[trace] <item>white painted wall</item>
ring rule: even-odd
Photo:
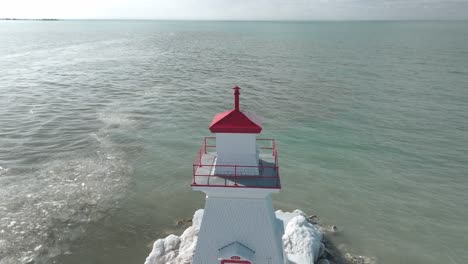
[[[229,165],[258,166],[259,162],[259,153],[256,141],[256,134],[246,134],[224,133],[216,133],[216,146],[217,156],[216,165]],[[258,175],[258,168],[241,168],[237,173],[248,175]],[[233,174],[233,168],[226,168],[216,167],[216,173],[220,173]]]
[[[213,196],[209,194],[206,199],[205,209],[193,260],[193,264],[219,263],[219,249],[228,244],[236,241],[246,246],[255,251],[252,262],[256,264],[281,264],[285,263],[283,248],[281,239],[283,230],[281,221],[276,218],[273,209],[270,194],[260,191],[267,196],[255,198]],[[253,192],[260,190],[249,190]]]

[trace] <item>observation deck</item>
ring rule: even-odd
[[[215,137],[205,137],[193,162],[193,168],[192,187],[214,187],[237,188],[253,188],[276,189],[281,189],[276,144],[274,139],[266,139],[262,138],[256,139],[257,147],[259,154],[258,164],[253,165],[239,164],[218,164],[217,159],[216,144]]]

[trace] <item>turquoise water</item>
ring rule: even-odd
[[[231,86],[241,86],[241,107],[264,117],[263,136],[277,138],[283,190],[273,198],[276,208],[287,210],[299,208],[309,213],[317,213],[325,223],[336,224],[341,232],[333,239],[350,252],[376,257],[380,263],[468,263],[468,73],[468,22],[187,22],[141,21],[2,21],[0,28],[0,264],[25,262],[29,258],[38,256],[36,263],[143,263],[152,241],[171,232],[180,232],[174,221],[188,217],[204,203],[204,195],[190,191],[191,162],[214,114],[232,106]]]

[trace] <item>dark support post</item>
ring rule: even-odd
[[[193,169],[193,180],[192,184],[195,185],[196,185],[195,175],[196,173],[196,169],[194,164]]]
[[[207,150],[206,143],[207,139],[208,138],[204,137],[204,153],[207,154]]]
[[[238,111],[239,111],[239,99],[240,91],[239,93],[240,88],[238,86],[234,86],[232,89],[234,90],[234,109]]]
[[[202,157],[201,148],[199,151],[199,167],[202,167]]]

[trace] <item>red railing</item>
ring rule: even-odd
[[[264,150],[271,150],[271,156],[273,160],[272,165],[264,165],[262,160],[258,166],[237,165],[225,164],[215,164],[217,165],[202,163],[203,155],[211,154],[215,155],[215,152],[216,144],[209,141],[215,140],[215,137],[204,137],[193,163],[193,173],[192,186],[228,187],[257,188],[271,188],[276,189],[280,188],[279,172],[276,143],[274,139],[257,139],[258,143],[268,141],[270,142],[269,146],[265,146],[265,143],[259,144],[259,149]],[[213,169],[217,168],[232,168],[229,173],[212,173]],[[258,174],[248,175],[241,172],[250,168],[254,168],[258,169]],[[210,183],[210,179],[213,179],[217,178],[218,182],[222,179],[224,179],[224,184]],[[256,184],[246,184],[246,180],[256,180]],[[197,182],[197,177],[203,177],[203,183]],[[261,154],[260,158],[265,157],[265,156]],[[206,171],[210,173],[202,173]],[[199,169],[204,167],[204,170]]]

